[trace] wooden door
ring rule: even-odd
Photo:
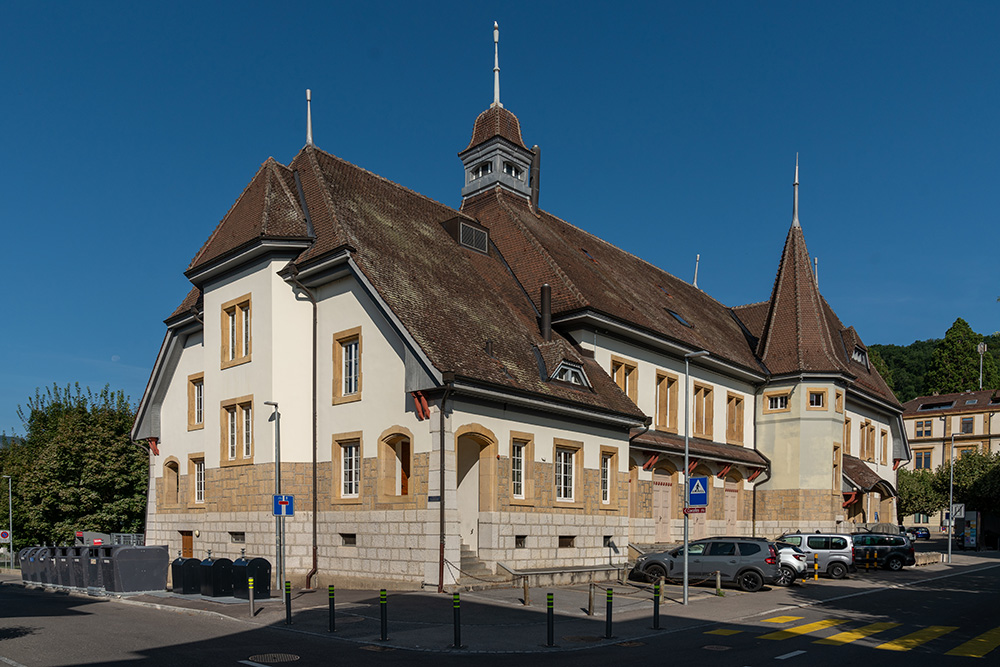
[[[673,517],[673,511],[672,494],[673,488],[671,476],[666,471],[660,470],[654,470],[653,477],[653,508],[655,529],[654,540],[659,543],[671,541],[671,521]]]
[[[738,482],[726,479],[725,483],[724,504],[724,516],[726,528],[726,533],[732,535],[738,534],[737,530],[739,493]]]
[[[182,557],[187,558],[193,557],[193,533],[190,531],[180,531],[182,542],[182,548],[181,553]]]

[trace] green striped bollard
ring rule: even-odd
[[[380,589],[380,641],[388,641],[387,628],[387,593],[386,589]]]
[[[463,648],[461,641],[461,630],[460,607],[460,595],[458,591],[453,594],[454,633],[454,641],[453,648],[458,649]]]
[[[291,602],[291,582],[286,580],[285,585],[285,597],[286,619],[286,625],[292,625]]]
[[[658,630],[660,625],[660,605],[661,591],[660,584],[658,581],[654,586],[654,593],[653,600],[654,604],[653,611],[653,629]]]
[[[554,647],[554,610],[553,593],[547,593],[547,647]]]
[[[606,621],[606,639],[612,639],[612,622],[613,600],[613,589],[608,587],[607,592]]]
[[[335,588],[332,584],[328,586],[329,604],[329,632],[335,632]]]

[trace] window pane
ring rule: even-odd
[[[243,330],[242,343],[242,352],[241,356],[248,356],[250,353],[250,315],[249,304],[241,309],[242,313],[242,326]]]
[[[359,341],[356,339],[342,344],[343,364],[343,385],[342,390],[344,396],[353,395],[357,393],[358,387],[358,366],[359,360],[358,355],[359,345]]]
[[[601,499],[603,503],[608,503],[610,500],[610,469],[612,457],[609,453],[602,455],[600,475],[601,485]]]
[[[237,439],[237,421],[235,408],[227,410],[228,426],[228,456],[230,460],[236,459]]]
[[[359,443],[355,442],[342,446],[342,486],[341,495],[345,497],[354,497],[359,494],[360,484],[360,448]]]
[[[524,443],[515,443],[512,445],[511,462],[511,491],[513,496],[517,498],[524,498],[523,485],[523,465]]]
[[[203,422],[203,382],[199,382],[195,384],[195,423],[199,424]]]
[[[562,500],[573,500],[573,461],[574,451],[566,449],[556,449],[556,498]]]
[[[236,314],[235,310],[229,313],[229,334],[228,359],[231,360],[235,359],[236,355],[237,333],[237,325]]]
[[[204,461],[195,461],[195,502],[200,503],[204,502],[205,474],[204,465]]]
[[[252,455],[252,410],[251,406],[245,406],[243,411],[244,417],[243,450],[243,455],[247,458]]]

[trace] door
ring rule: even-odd
[[[181,556],[185,558],[189,558],[193,557],[193,533],[190,531],[180,531],[182,543]]]
[[[689,579],[705,576],[707,571],[705,561],[706,556],[705,551],[706,547],[706,543],[698,543],[696,544],[689,544],[688,565]],[[675,564],[676,574],[671,575],[683,579],[683,549],[679,549]]]
[[[673,516],[673,505],[672,500],[673,486],[671,477],[665,470],[654,470],[653,477],[653,507],[655,526],[654,541],[663,543],[671,541],[671,520]]]
[[[708,553],[702,557],[702,571],[706,577],[719,571],[723,580],[734,580],[738,567],[738,554],[735,542],[725,541],[714,541],[709,543]]]
[[[458,438],[457,447],[457,506],[459,517],[460,534],[462,543],[478,554],[478,524],[480,508],[480,445],[472,438],[463,436]]]
[[[738,482],[728,479],[725,481],[724,498],[724,516],[727,534],[739,534],[737,530],[739,490]]]

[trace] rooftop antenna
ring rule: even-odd
[[[698,285],[697,281],[698,277],[698,271],[700,260],[700,254],[696,254],[696,262],[694,274],[693,285],[696,289]]]
[[[814,278],[817,289],[819,288],[818,271],[818,257],[814,257]]]
[[[793,204],[792,227],[801,227],[798,217],[798,189],[799,183],[798,172],[799,168],[798,161],[798,152],[796,155],[795,176],[793,186]]]
[[[495,52],[494,77],[494,100],[490,107],[497,107],[504,108],[500,101],[500,83],[499,74],[500,70],[498,62],[498,47],[499,33],[498,24],[495,20],[493,34],[494,38]]]
[[[311,111],[311,89],[306,89],[307,111],[307,128],[306,145],[313,146]]]

